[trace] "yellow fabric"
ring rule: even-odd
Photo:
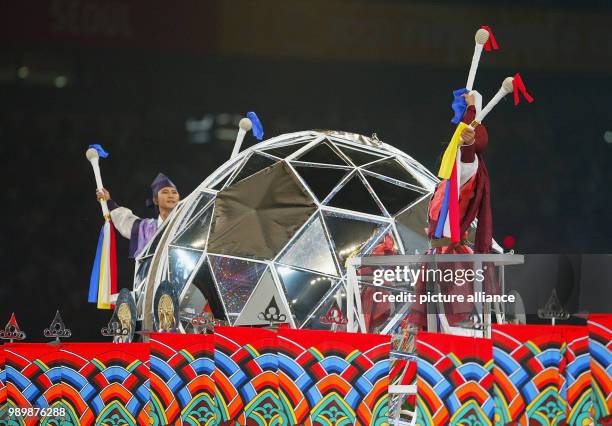
[[[108,295],[110,292],[110,266],[108,257],[110,245],[110,232],[109,223],[108,220],[105,224],[103,246],[100,267],[100,274],[98,288],[98,298],[97,309],[110,309],[110,304],[108,299]]]
[[[461,141],[460,136],[463,129],[469,127],[469,125],[462,122],[458,124],[458,125],[443,155],[442,161],[439,169],[438,176],[442,179],[450,179],[451,173],[457,157],[457,151],[461,145]]]

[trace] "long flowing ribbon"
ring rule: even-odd
[[[482,26],[481,28],[485,30],[489,33],[489,37],[487,41],[484,46],[484,49],[489,52],[493,50],[498,50],[499,46],[496,40],[490,27],[488,26]]]
[[[460,219],[458,186],[459,188],[457,164],[456,163],[452,171],[450,180],[449,203],[449,211],[450,233],[451,241],[457,244],[460,240],[459,236],[460,234]]]
[[[98,290],[100,279],[100,274],[101,272],[100,267],[102,256],[104,236],[105,230],[104,224],[101,229],[97,245],[94,261],[90,278],[90,283],[89,287],[88,300],[89,303],[97,303],[98,297]]]
[[[460,160],[461,132],[469,125],[460,121],[444,153],[438,175],[441,178],[446,180],[445,192],[434,234],[434,238],[440,238],[445,235],[450,236],[452,242],[456,243],[460,241],[460,226],[459,193],[460,188],[459,179],[459,164]]]
[[[438,172],[438,176],[442,179],[450,179],[452,172],[456,159],[457,151],[462,143],[460,137],[462,130],[468,127],[468,124],[462,122],[458,124],[458,125],[443,155],[440,167]]]
[[[116,241],[114,226],[111,221],[107,220],[102,227],[99,238],[91,274],[88,298],[88,303],[96,303],[98,309],[110,309],[112,306],[110,302],[111,294],[118,293],[117,274]]]
[[[460,241],[460,223],[459,200],[459,195],[458,168],[456,163],[452,171],[450,179],[445,181],[445,192],[438,218],[438,220],[434,234],[434,238],[441,238],[445,236],[450,236],[452,242],[456,243]]]
[[[112,306],[110,302],[111,294],[117,293],[118,288],[117,281],[117,266],[116,249],[115,230],[111,220],[109,211],[105,200],[101,200],[101,205],[103,214],[105,221],[100,232],[91,274],[88,295],[88,302],[97,304],[98,309],[110,309]],[[101,145],[96,144],[90,145],[86,156],[92,166],[98,190],[103,187],[98,160],[100,157],[105,159],[109,155]],[[97,152],[97,156],[91,153],[89,149],[93,149]]]
[[[445,192],[439,214],[435,232],[434,233],[434,237],[439,239],[443,237],[444,229],[448,211],[449,206],[450,194],[450,183],[447,179],[445,182]]]
[[[100,264],[100,278],[98,288],[98,292],[97,305],[98,309],[110,309],[110,298],[108,297],[110,294],[109,269],[109,258],[110,246],[108,224],[109,226],[108,220],[104,225],[104,237],[102,254]]]
[[[520,93],[528,103],[533,103],[534,99],[527,91],[522,78],[519,73],[516,73],[513,78],[513,83],[514,105],[517,106],[520,102]]]

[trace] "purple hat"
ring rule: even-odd
[[[171,187],[176,189],[176,185],[165,175],[163,173],[159,173],[155,178],[151,184],[152,198],[147,200],[147,206],[153,206],[153,200],[157,195],[160,190],[167,187]]]
[[[160,190],[166,187],[171,187],[176,189],[176,185],[165,175],[163,173],[159,173],[154,180],[151,185],[152,195],[154,198]]]

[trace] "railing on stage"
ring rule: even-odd
[[[504,269],[507,266],[524,264],[524,256],[516,254],[430,254],[428,255],[404,255],[357,257],[350,259],[347,263],[347,330],[355,332],[367,332],[362,305],[360,285],[365,286],[376,286],[368,276],[359,275],[358,270],[363,267],[410,267],[427,270],[437,270],[440,263],[448,270],[451,264],[465,269],[467,264],[471,264],[472,271],[482,271],[491,265],[499,269],[495,276],[495,280],[499,284],[497,293],[501,296],[505,294]],[[427,331],[440,331],[439,322],[445,328],[442,303],[427,302]],[[479,302],[474,304],[480,321],[481,335],[490,338],[491,312],[491,303]],[[408,312],[410,304],[406,303],[385,326],[381,333],[389,333],[396,328]],[[403,291],[414,293],[414,282],[406,282],[405,285],[391,287],[384,285],[377,286],[386,290]],[[473,278],[475,295],[482,294],[484,287],[484,275],[478,275]],[[425,280],[428,295],[440,291],[440,282]],[[499,322],[503,321],[503,308],[501,304],[495,307]],[[430,274],[424,274],[425,278]]]

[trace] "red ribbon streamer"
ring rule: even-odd
[[[486,51],[497,50],[499,49],[499,46],[496,40],[490,27],[488,26],[482,26],[481,28],[485,30],[489,33],[489,37],[487,41],[484,45],[484,48]]]
[[[513,83],[514,103],[516,107],[520,101],[519,91],[528,103],[533,103],[534,99],[527,91],[523,81],[519,73],[516,73],[513,78]]]

